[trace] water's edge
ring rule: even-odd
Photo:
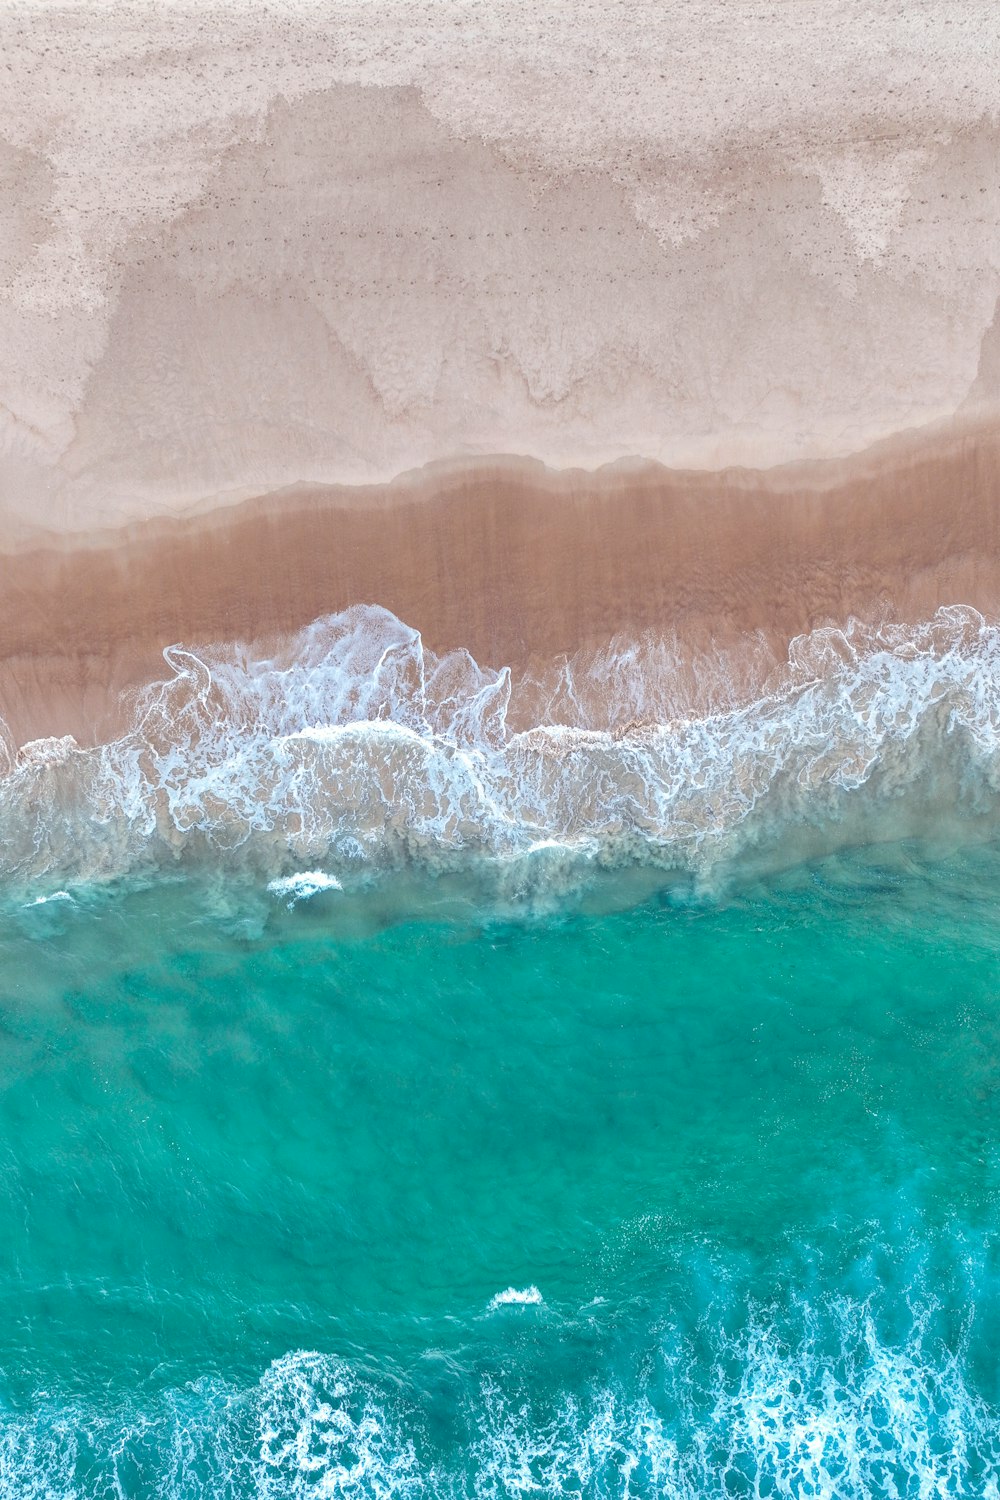
[[[438,658],[424,648],[419,633],[373,605],[319,621],[265,659],[240,646],[167,650],[170,677],[136,695],[129,730],[109,744],[83,751],[69,737],[7,747],[7,773],[0,783],[0,878],[20,891],[42,896],[63,885],[201,864],[278,880],[314,872],[349,889],[381,872],[438,872],[480,881],[499,903],[526,905],[571,894],[603,868],[651,867],[712,888],[736,870],[794,863],[852,843],[930,835],[965,841],[1000,830],[1000,629],[969,608],[945,608],[924,624],[825,628],[792,642],[787,663],[777,666],[751,641],[739,658],[707,658],[694,673],[671,641],[616,642],[586,659],[556,662],[544,679],[512,682],[510,671],[482,669],[465,651]]]

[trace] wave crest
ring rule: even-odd
[[[602,1384],[539,1404],[489,1375],[469,1386],[451,1447],[433,1442],[406,1382],[379,1380],[328,1354],[298,1350],[276,1360],[254,1386],[240,1388],[208,1377],[139,1404],[97,1409],[42,1400],[31,1413],[0,1412],[0,1495],[79,1496],[144,1493],[173,1497],[207,1494],[237,1497],[432,1497],[436,1500],[498,1500],[531,1495],[675,1500],[743,1495],[809,1495],[839,1500],[872,1500],[885,1495],[1000,1495],[997,1411],[971,1387],[960,1358],[937,1347],[919,1318],[902,1344],[882,1340],[865,1305],[846,1299],[825,1309],[803,1308],[798,1341],[790,1342],[764,1319],[717,1343],[715,1362],[696,1380],[691,1350],[669,1340],[638,1391]]]
[[[639,861],[700,874],[797,831],[871,834],[874,812],[892,837],[946,811],[996,819],[1000,736],[1000,629],[969,608],[945,608],[924,624],[824,628],[793,640],[785,664],[775,667],[760,642],[748,642],[740,659],[719,656],[692,664],[671,641],[648,638],[555,664],[547,674],[513,683],[509,669],[485,670],[464,650],[437,657],[417,632],[377,606],[360,606],[317,621],[269,656],[238,646],[166,650],[171,676],[134,696],[127,733],[105,745],[83,750],[67,738],[35,742],[12,754],[0,788],[1,873],[8,878],[78,880],[125,873],[140,864],[227,851],[272,876],[323,865],[336,878],[414,860],[432,869],[457,868],[471,854],[508,864],[564,856],[576,864]]]

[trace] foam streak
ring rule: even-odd
[[[25,746],[0,786],[3,875],[14,880],[71,882],[125,873],[145,864],[228,854],[274,879],[317,868],[341,883],[358,871],[416,865],[454,870],[473,857],[506,868],[643,862],[705,875],[721,863],[802,835],[817,841],[900,835],[953,816],[1000,827],[1000,629],[969,608],[943,608],[925,624],[826,628],[792,640],[787,662],[748,693],[727,685],[725,658],[715,661],[711,713],[685,703],[669,640],[616,641],[606,652],[554,664],[548,675],[530,680],[482,668],[463,650],[439,658],[425,648],[419,634],[380,608],[365,605],[317,621],[269,658],[254,657],[241,647],[167,650],[172,677],[137,694],[126,734],[86,752],[65,738]]]

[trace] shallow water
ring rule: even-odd
[[[366,605],[320,619],[270,652],[235,643],[165,651],[168,675],[120,706],[127,728],[115,739],[83,750],[70,737],[35,741],[16,751],[0,721],[0,880],[27,893],[196,866],[280,880],[316,868],[352,888],[389,871],[398,879],[431,872],[475,881],[492,904],[557,906],[596,870],[647,867],[714,889],[750,866],[778,868],[856,843],[917,837],[1000,838],[1000,627],[968,607],[944,607],[924,623],[823,627],[792,640],[784,663],[752,639],[735,655],[689,656],[668,639],[612,640],[605,650],[551,663],[538,680],[480,666],[462,649],[440,658],[424,646],[420,633],[380,607]]]
[[[1000,1266],[997,1249],[1000,1117],[1000,850],[990,846],[949,856],[899,845],[802,867],[713,904],[665,890],[636,906],[512,921],[438,899],[432,882],[405,923],[330,886],[298,901],[230,881],[154,881],[145,888],[84,888],[1,916],[0,1071],[0,1493],[13,1496],[792,1495],[996,1494],[1000,1467]]]

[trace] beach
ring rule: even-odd
[[[674,643],[678,668],[716,652],[730,663],[729,689],[749,698],[787,654],[790,641],[819,627],[927,620],[940,606],[961,603],[991,617],[1000,605],[1000,425],[980,418],[953,421],[882,443],[860,455],[753,470],[672,472],[647,463],[621,462],[596,471],[554,471],[528,459],[453,463],[410,473],[386,486],[326,487],[304,485],[184,518],[159,518],[89,535],[51,536],[0,556],[0,672],[6,716],[14,743],[70,733],[83,745],[106,739],[121,725],[122,695],[162,676],[164,648],[241,642],[262,647],[356,604],[381,604],[419,632],[430,651],[465,649],[484,667],[511,667],[516,681],[565,659],[658,636]],[[676,685],[692,713],[711,701],[713,686],[703,671]],[[742,684],[738,652],[751,644]]]
[[[1000,199],[993,170],[1000,95],[988,60],[996,19],[990,6],[921,4],[899,22],[866,5],[737,8],[726,25],[711,5],[523,13],[486,21],[458,2],[432,7],[215,6],[211,29],[188,7],[6,5],[0,20],[12,86],[0,111],[6,235],[0,243],[0,580],[0,706],[13,745],[64,734],[91,745],[121,724],[120,695],[158,677],[165,646],[265,641],[357,604],[380,604],[418,630],[434,652],[465,648],[482,664],[522,672],[652,632],[692,652],[784,656],[795,635],[851,620],[918,622],[948,603],[996,610],[1000,354],[994,315],[1000,290]]]
[[[916,1500],[1000,1493],[1000,13],[990,0],[62,0],[0,0],[0,1500],[760,1500]]]

